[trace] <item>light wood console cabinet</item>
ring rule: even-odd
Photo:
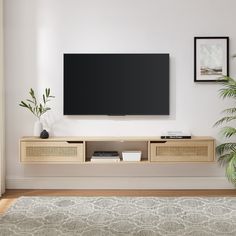
[[[135,151],[139,150],[142,151],[142,157],[140,162],[135,162],[136,163],[157,163],[180,162],[205,162],[207,163],[215,161],[215,142],[213,138],[209,137],[194,137],[191,139],[160,139],[160,137],[62,137],[43,139],[32,137],[23,137],[20,141],[20,161],[25,164],[29,163],[40,164],[86,164],[96,164],[89,162],[93,152],[98,150],[109,151],[114,150],[119,152],[120,156],[122,151]],[[122,161],[114,164],[133,163],[133,162],[124,162]]]

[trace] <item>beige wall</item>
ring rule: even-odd
[[[4,159],[4,124],[3,126],[4,118],[4,98],[3,93],[4,95],[3,82],[3,0],[0,0],[0,195],[4,192],[5,186]]]

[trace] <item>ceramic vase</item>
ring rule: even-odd
[[[43,130],[43,125],[38,119],[34,124],[34,136],[35,136],[39,137],[41,133]]]

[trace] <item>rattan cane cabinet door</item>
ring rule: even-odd
[[[156,142],[151,142],[150,147],[151,158],[151,162],[210,162],[214,161],[215,157],[215,147],[214,140],[194,141],[196,140],[174,140],[168,141],[170,140],[166,141]]]
[[[20,146],[20,158],[21,162],[30,163],[75,163],[80,162],[78,163],[84,162],[84,142],[74,143],[69,143],[65,141],[44,141],[46,142],[39,141],[41,142],[33,141],[26,141],[28,142],[21,141]]]

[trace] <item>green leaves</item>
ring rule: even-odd
[[[45,91],[46,97],[49,98],[55,98],[55,96],[50,95],[50,88],[46,88]]]
[[[221,132],[221,134],[227,138],[229,138],[234,135],[236,134],[236,129],[232,127],[227,126],[227,127],[222,128],[220,132]]]
[[[232,158],[234,154],[235,153],[226,153],[226,154],[219,156],[218,161],[221,166],[227,166],[227,165]]]
[[[226,123],[236,119],[236,116],[226,116],[228,117],[224,117],[217,121],[214,125],[215,126],[221,125],[222,123],[226,122]]]
[[[218,146],[217,145],[216,152],[220,155],[218,159],[218,163],[219,162],[221,166],[225,166],[226,170],[225,172],[228,179],[228,180],[236,186],[236,143],[225,143]]]
[[[232,114],[236,113],[236,108],[230,108],[223,110],[222,113],[230,114],[234,115]]]
[[[236,186],[236,143],[232,142],[227,142],[229,143],[223,143],[216,147],[216,151],[219,155],[218,162],[219,160],[220,165],[225,166],[226,174],[228,180]],[[226,77],[221,78],[220,81],[224,87],[219,90],[219,94],[222,99],[231,98],[235,99],[236,97],[236,82],[233,78],[225,76]],[[227,115],[218,120],[213,126],[217,126],[236,120],[236,108],[234,107],[232,108],[227,108],[221,112]],[[230,138],[236,135],[236,128],[229,126],[227,126],[222,128],[220,132],[224,137],[229,138]]]
[[[236,152],[236,143],[229,142],[231,143],[225,143],[221,144],[216,147],[216,152],[220,155],[222,155],[224,153],[229,152],[231,151]]]
[[[28,108],[28,106],[25,102],[21,101],[20,105],[19,103],[20,106]]]
[[[43,102],[41,103],[39,103],[35,95],[35,93],[33,89],[31,88],[29,92],[29,94],[31,97],[30,99],[26,99],[25,103],[24,101],[21,101],[19,105],[19,106],[23,107],[29,110],[38,118],[40,119],[41,116],[49,110],[51,110],[52,109],[46,106],[49,101],[50,101],[49,98],[55,98],[54,96],[50,95],[50,88],[46,88],[45,90],[45,94],[43,94]]]
[[[228,177],[229,181],[233,183],[235,186],[236,184],[236,154],[235,152],[233,156],[232,154],[232,156],[226,167],[226,176]]]
[[[223,99],[231,97],[236,98],[236,82],[233,78],[225,76],[225,77],[222,78],[224,79],[220,79],[221,84],[222,82],[223,88],[219,90],[219,94]]]
[[[29,92],[29,93],[34,100],[35,98],[35,94],[33,89],[31,88]]]
[[[47,88],[45,89],[46,97],[49,97],[50,91],[49,87],[47,90]]]
[[[235,185],[236,187],[236,154],[235,152],[231,152],[220,156],[218,160],[221,165],[226,167],[226,175],[229,181]]]

